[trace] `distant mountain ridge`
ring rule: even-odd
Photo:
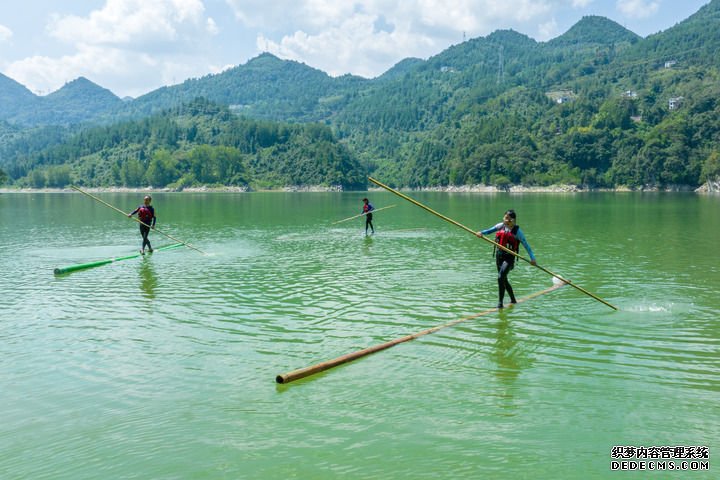
[[[35,102],[38,101],[38,97],[32,93],[29,89],[12,79],[0,73],[0,119],[11,119],[24,109],[33,107]]]
[[[114,94],[82,77],[70,82],[57,91],[43,97],[36,96],[25,87],[5,76],[0,76],[0,119],[27,126],[80,123],[98,121],[112,121],[113,117],[123,118],[142,117],[199,97],[231,106],[234,111],[257,118],[298,121],[318,121],[327,119],[343,108],[358,91],[386,81],[398,79],[408,73],[422,68],[463,67],[472,63],[478,66],[483,64],[492,71],[497,67],[497,60],[488,61],[489,56],[497,58],[498,47],[502,45],[509,60],[517,50],[547,50],[566,49],[578,45],[608,45],[620,42],[637,42],[640,37],[605,17],[589,16],[582,19],[562,35],[546,43],[540,43],[523,34],[510,30],[498,30],[485,37],[479,37],[451,47],[425,61],[418,59],[404,59],[380,76],[372,80],[350,75],[333,78],[321,71],[298,62],[280,59],[269,53],[263,53],[247,62],[220,73],[188,80],[178,85],[162,87],[132,100],[120,101]]]
[[[547,46],[564,46],[580,44],[591,45],[610,45],[624,42],[633,43],[640,41],[643,38],[613,21],[601,16],[585,16],[562,35],[547,42]]]
[[[501,30],[454,45],[426,60],[405,59],[374,80],[350,75],[335,78],[302,63],[282,60],[266,52],[224,72],[161,88],[130,101],[124,101],[85,79],[70,83],[52,95],[38,99],[14,81],[0,82],[0,96],[12,97],[8,108],[0,104],[0,165],[9,165],[11,179],[27,178],[54,157],[50,149],[92,124],[108,125],[129,121],[126,131],[147,131],[142,122],[151,115],[167,115],[201,97],[243,117],[281,123],[268,128],[283,132],[299,132],[284,124],[325,124],[361,167],[393,184],[413,187],[480,183],[500,185],[523,183],[544,185],[557,182],[602,186],[695,184],[715,174],[720,148],[720,85],[720,0],[714,0],[694,14],[671,28],[643,39],[611,20],[595,16],[585,17],[561,36],[544,43],[512,30]],[[173,149],[174,161],[182,165],[184,152],[201,138],[190,132],[172,142],[171,136],[182,131],[170,126],[162,135]],[[152,154],[152,142],[143,142],[143,159]],[[270,162],[265,164],[267,179],[274,178]],[[355,185],[357,181],[338,178],[338,184]],[[22,98],[32,107],[18,110]],[[106,144],[101,130],[96,145]],[[43,128],[40,135],[26,127]]]
[[[333,78],[321,71],[294,61],[284,61],[268,53],[263,53],[242,65],[231,68],[221,73],[195,79],[186,80],[182,84],[157,90],[144,95],[129,103],[127,110],[131,115],[146,114],[198,97],[204,97],[212,101],[230,106],[234,111],[258,118],[273,119],[277,120],[291,118],[298,121],[311,121],[320,119],[321,101],[325,96],[330,96],[367,81],[358,77],[348,76]]]
[[[0,74],[0,99],[2,103],[0,110],[0,119],[27,126],[76,124],[91,121],[104,114],[115,112],[122,106],[123,102],[109,90],[99,86],[84,77],[80,77],[66,84],[59,89],[45,96],[37,96],[21,85]]]

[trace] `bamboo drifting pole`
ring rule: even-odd
[[[143,222],[137,218],[133,217],[128,217],[140,224],[152,228],[155,232],[159,233],[172,240],[196,251],[206,256],[206,253],[199,249],[162,231]],[[71,188],[85,195],[122,214],[127,217],[128,214],[114,206],[91,194],[86,192],[79,188],[71,185]]]
[[[367,177],[371,182],[422,208],[427,211],[452,224],[461,228],[466,231],[504,251],[511,254],[520,259],[532,265],[531,261],[517,253],[483,236],[479,236],[475,231],[464,225],[446,216],[441,214],[417,201],[399,192],[371,177]],[[553,272],[539,265],[535,264],[534,266],[565,283],[613,309],[618,311],[618,308],[581,287]]]
[[[142,256],[142,254],[139,253],[131,255],[125,256],[85,263],[56,268],[54,270],[54,275],[60,275],[104,265],[124,260],[136,258]],[[177,243],[157,248],[153,251],[167,250],[183,246],[181,243]]]
[[[462,322],[484,316],[497,311],[501,309],[494,307],[475,314],[459,319],[390,341],[348,354],[323,362],[307,367],[275,376],[277,384],[286,384],[349,362],[368,355],[394,346],[438,331],[445,328],[450,327]],[[548,288],[519,299],[517,303],[521,303],[563,287],[568,282],[560,282]]]
[[[373,210],[369,212],[365,212],[348,218],[346,218],[332,223],[334,224],[332,225],[337,224],[357,218],[367,215],[369,213],[374,213],[383,210],[391,208],[397,206],[394,204],[392,205]]]

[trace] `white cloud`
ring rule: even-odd
[[[0,25],[0,42],[7,42],[13,35],[13,34],[12,30],[5,26],[1,24]]]
[[[209,68],[206,57],[210,38],[219,31],[215,21],[205,15],[202,0],[107,0],[104,6],[83,17],[72,15],[54,15],[47,29],[51,36],[71,46],[73,52],[60,57],[34,56],[10,63],[6,69],[9,76],[33,90],[47,93],[80,76],[86,76],[91,80],[122,95],[136,96],[163,85],[182,81],[189,77],[206,74]]]
[[[83,14],[55,14],[45,28],[58,54],[41,53],[37,56],[2,61],[3,71],[33,90],[52,91],[81,74],[119,94],[137,96],[165,84],[181,82],[189,77],[221,72],[230,63],[236,65],[266,49],[282,58],[296,60],[335,75],[350,73],[371,77],[379,75],[405,57],[427,58],[462,40],[485,36],[498,29],[511,29],[535,36],[536,40],[544,41],[555,37],[568,27],[580,10],[601,9],[603,14],[614,7],[626,19],[642,18],[658,13],[661,0],[351,0],[151,0],[95,0],[103,6]],[[10,29],[0,26],[0,47],[17,40]],[[38,37],[47,45],[47,38]]]
[[[542,41],[546,41],[555,37],[560,33],[558,25],[554,18],[549,21],[541,24],[538,27],[538,40]]]
[[[631,18],[646,18],[655,14],[659,8],[659,4],[657,1],[637,0],[617,0],[616,6],[619,11],[624,15]]]
[[[255,0],[226,0],[232,7],[238,20],[262,30],[255,41],[259,50],[267,50],[283,58],[301,61],[334,75],[352,73],[368,77],[377,76],[402,59],[408,57],[426,58],[429,52],[437,53],[452,44],[459,43],[464,35],[468,38],[486,35],[499,28],[507,28],[508,24],[531,24],[531,28],[538,28],[538,24],[551,10],[551,0],[455,0],[450,2],[445,0],[367,0],[351,2],[338,2],[334,0],[280,0],[273,2],[271,7],[262,9],[263,16],[253,13],[259,9],[260,2]],[[292,30],[288,33],[276,34],[286,27]]]
[[[289,27],[299,31],[314,33],[321,29],[340,25],[351,17],[358,15],[382,16],[393,25],[407,25],[410,29],[419,31],[440,28],[448,29],[455,32],[472,31],[478,34],[487,33],[496,29],[498,20],[525,21],[549,11],[556,0],[507,0],[503,1],[491,0],[407,0],[400,2],[393,0],[364,0],[352,2],[345,2],[334,0],[278,0],[271,2],[264,0],[226,0],[227,4],[232,8],[237,19],[246,25],[270,31],[275,30],[282,31]]]
[[[251,28],[270,28],[272,25],[279,29],[283,29],[299,20],[296,16],[300,9],[299,6],[302,2],[297,2],[285,0],[267,1],[269,0],[226,0],[226,3],[234,13],[235,17],[243,26]]]
[[[40,56],[34,56],[10,64],[6,71],[7,75],[39,94],[46,94],[56,90],[66,83],[82,76],[122,96],[139,96],[155,88],[181,82],[190,77],[207,74],[210,68],[203,64],[198,72],[195,59],[191,57],[175,56],[171,58],[162,58],[139,52],[130,52],[113,48],[84,47],[75,54],[55,58]]]
[[[429,50],[434,50],[434,42],[430,37],[396,30],[392,32],[375,30],[376,17],[368,15],[354,15],[335,27],[329,28],[318,34],[312,35],[302,31],[297,31],[292,35],[284,36],[280,42],[275,42],[260,35],[257,40],[258,49],[266,49],[282,58],[300,61],[333,75],[341,75],[349,72],[366,77],[373,77],[386,70],[399,60],[398,51],[404,56],[421,56]]]
[[[213,19],[209,17],[206,21],[206,31],[211,35],[216,35],[219,33],[219,29],[217,25]]]
[[[108,0],[103,8],[92,12],[88,17],[68,16],[56,16],[49,28],[50,34],[62,41],[73,44],[112,46],[118,48],[154,51],[175,47],[179,41],[192,46],[197,39],[217,31],[214,21],[204,16],[204,6],[201,0],[156,0],[149,2],[142,0]]]
[[[29,57],[11,64],[7,71],[8,75],[37,93],[47,94],[79,76],[91,76],[99,71],[106,69],[114,70],[120,67],[118,56],[104,50],[100,56],[97,51],[86,50],[75,55],[53,58],[42,56]]]

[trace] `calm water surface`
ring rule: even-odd
[[[210,253],[206,256],[179,248],[55,278],[54,267],[131,254],[140,246],[136,224],[80,194],[0,194],[0,479],[226,479],[649,478],[717,478],[720,467],[720,295],[720,197],[688,194],[412,194],[416,199],[476,230],[498,222],[504,209],[513,208],[541,264],[619,307],[617,312],[568,286],[507,310],[474,319],[289,385],[276,385],[274,376],[482,311],[497,303],[492,249],[485,243],[387,192],[370,192],[375,208],[397,203],[397,207],[376,213],[376,236],[364,237],[362,218],[333,226],[332,222],[360,212],[362,193],[155,194],[158,227]],[[697,445],[710,447],[710,472],[611,472],[610,453],[613,445]],[[525,296],[553,285],[550,276],[523,263],[510,274],[517,295]],[[141,202],[141,194],[104,194],[100,197],[128,212]],[[173,243],[154,232],[154,247]]]

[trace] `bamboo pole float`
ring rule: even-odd
[[[532,265],[531,261],[515,252],[483,236],[479,236],[475,231],[464,225],[446,216],[441,214],[417,201],[399,192],[371,177],[367,177],[371,182],[422,208],[444,220],[465,230],[482,239],[500,249]],[[618,310],[618,308],[570,281],[551,271],[539,265],[535,264],[534,266],[589,296],[615,310]]]
[[[54,270],[54,275],[60,275],[99,266],[124,260],[136,258],[142,256],[142,254],[138,253],[136,254],[108,259],[85,263],[56,268]],[[166,250],[176,248],[183,246],[181,243],[177,243],[157,248],[154,251]]]
[[[162,231],[143,222],[137,218],[133,217],[128,217],[140,224],[152,228],[156,232],[161,234],[172,240],[196,251],[206,256],[206,253],[188,243],[178,239]],[[128,214],[114,206],[91,194],[75,186],[71,185],[71,188],[91,198],[116,211],[122,214],[127,217]]]
[[[501,309],[496,307],[459,319],[390,341],[348,354],[323,362],[307,367],[282,374],[276,376],[276,382],[280,384],[285,384],[332,368],[368,355],[394,346],[438,331],[445,328],[450,327],[462,322],[484,316],[497,311]],[[558,289],[565,285],[568,282],[561,282],[541,291],[532,294],[522,298],[518,299],[518,303],[522,303],[531,299]]]
[[[375,209],[369,212],[364,212],[360,214],[347,218],[334,222],[333,221],[333,225],[336,224],[351,220],[357,218],[367,215],[369,213],[375,213],[375,212],[391,208],[397,206],[394,204],[389,206],[388,206],[377,209]]]

